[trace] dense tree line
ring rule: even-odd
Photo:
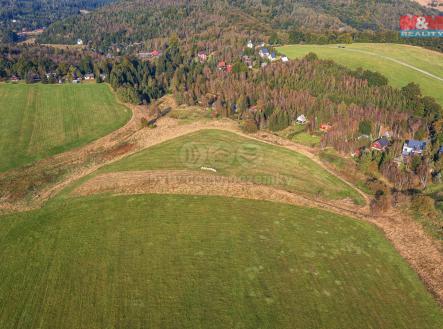
[[[4,46],[0,48],[0,79],[8,79],[15,75],[24,80],[29,76],[33,75],[37,75],[41,78],[45,77],[47,73],[57,73],[57,77],[62,77],[67,76],[69,72],[78,72],[81,74],[93,73],[94,67],[104,59],[104,56],[90,51],[67,50],[48,47],[16,46]]]

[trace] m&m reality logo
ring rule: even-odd
[[[400,28],[401,30],[400,35],[403,37],[421,38],[426,37],[443,37],[443,16],[417,16],[408,15],[400,17]]]

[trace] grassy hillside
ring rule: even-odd
[[[117,103],[115,97],[107,86],[98,84],[72,85],[49,85],[37,84],[33,85],[19,84],[0,84],[0,159],[0,172],[27,164],[39,159],[85,144],[122,126],[130,118],[130,111]]]
[[[237,177],[244,180],[267,185],[272,185],[290,191],[302,193],[312,196],[319,196],[329,199],[341,199],[349,197],[359,204],[364,202],[359,194],[340,180],[327,172],[321,167],[305,156],[286,149],[240,137],[236,134],[217,130],[205,130],[175,139],[150,148],[102,169],[100,172],[108,172],[171,169],[190,170],[199,170],[202,166],[216,169],[218,174]]]
[[[277,204],[236,199],[184,196],[145,195],[140,196],[100,197],[72,199],[68,202],[56,202],[39,211],[0,217],[0,325],[1,329],[59,328],[261,328],[442,328],[443,314],[414,273],[373,226],[321,211]]]
[[[299,58],[304,56],[310,52],[316,53],[320,58],[333,60],[340,64],[347,66],[353,69],[361,67],[382,73],[387,77],[392,85],[398,87],[402,87],[411,81],[420,84],[424,95],[435,97],[443,106],[443,54],[432,51],[422,48],[405,45],[389,44],[362,44],[356,44],[346,45],[345,48],[340,48],[336,45],[293,45],[281,47],[278,50],[291,58]],[[422,70],[432,75],[421,72],[418,70]]]

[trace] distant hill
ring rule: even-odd
[[[167,36],[174,31],[184,36],[204,34],[212,30],[212,37],[217,37],[217,31],[234,31],[238,33],[263,32],[268,35],[276,31],[288,31],[294,29],[302,29],[308,31],[341,31],[370,30],[374,31],[393,30],[398,28],[400,16],[406,14],[431,14],[433,11],[408,0],[383,0],[379,1],[365,0],[360,1],[338,0],[327,1],[293,0],[268,1],[260,0],[197,0],[193,1],[177,0],[126,0],[108,5],[88,15],[72,17],[54,24],[42,35],[40,41],[47,43],[73,43],[78,37],[98,47],[105,48],[113,44],[128,44]]]
[[[1,30],[5,29],[20,30],[24,28],[30,30],[47,26],[56,20],[62,19],[71,15],[78,14],[80,10],[91,10],[114,1],[114,0],[33,0],[0,0],[0,24]]]

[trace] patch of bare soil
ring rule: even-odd
[[[80,196],[85,196],[93,194],[105,193],[120,194],[182,194],[201,195],[224,196],[256,200],[264,200],[308,207],[314,206],[350,216],[355,216],[356,212],[360,210],[350,202],[345,202],[346,206],[342,207],[337,204],[333,205],[327,202],[316,200],[269,186],[257,184],[241,180],[240,178],[223,176],[206,172],[161,170],[163,171],[137,171],[121,172],[101,174],[88,181],[73,191],[71,195]]]
[[[135,172],[122,172],[102,174],[95,177],[85,183],[71,193],[76,196],[84,196],[103,193],[120,194],[177,194],[223,196],[255,200],[262,200],[314,208],[319,208],[342,215],[358,218],[374,224],[381,229],[397,250],[409,263],[419,275],[430,291],[443,306],[443,255],[438,244],[424,232],[421,226],[406,216],[394,210],[386,216],[372,217],[367,206],[359,207],[347,200],[329,202],[300,195],[268,186],[246,182],[234,177],[225,177],[206,172],[184,171],[137,171]]]

